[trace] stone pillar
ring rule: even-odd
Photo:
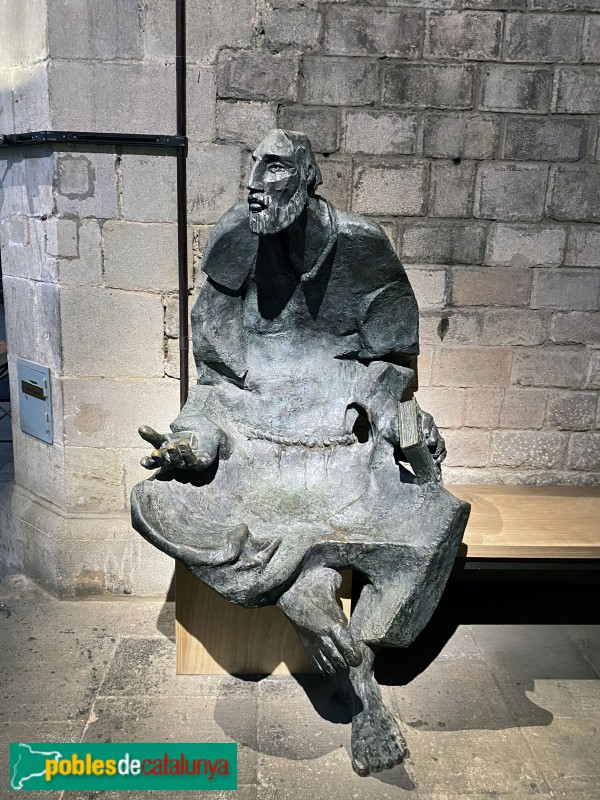
[[[0,240],[13,404],[15,487],[2,498],[3,561],[8,569],[21,569],[54,592],[64,595],[110,592],[153,595],[165,593],[173,574],[172,561],[144,542],[130,527],[128,501],[131,486],[147,473],[138,465],[147,448],[136,433],[141,421],[163,430],[178,412],[178,385],[166,360],[168,336],[176,332],[177,252],[174,157],[153,152],[116,151],[110,148],[42,148],[0,151]],[[46,129],[173,133],[175,125],[175,79],[173,63],[146,63],[137,0],[75,0],[71,2],[0,0],[0,133]],[[39,362],[51,369],[54,442],[50,446],[20,431],[16,373],[17,356]]]

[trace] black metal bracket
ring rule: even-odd
[[[139,148],[151,148],[185,150],[188,144],[186,136],[179,135],[110,133],[70,131],[37,131],[20,133],[0,135],[0,148],[10,148],[44,144],[60,144],[121,146]]]

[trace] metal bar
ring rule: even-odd
[[[122,146],[128,147],[141,148],[173,149],[184,152],[188,144],[185,135],[139,134],[91,132],[76,131],[37,131],[0,135],[0,148],[12,148],[48,144],[97,145]]]
[[[188,298],[189,287],[188,282],[187,223],[187,149],[177,150],[177,207],[178,229],[178,274],[180,380],[180,407],[184,406],[188,398],[189,380],[188,356],[189,352]],[[186,140],[186,11],[185,0],[177,0],[176,5],[176,90],[177,134]]]

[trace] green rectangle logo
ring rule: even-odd
[[[166,744],[148,743],[10,743],[10,789],[15,790],[126,790],[237,790],[237,745],[233,743],[170,743]]]

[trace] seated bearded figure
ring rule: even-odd
[[[410,400],[418,342],[418,308],[406,274],[381,227],[359,216],[338,211],[316,192],[322,177],[306,135],[274,129],[254,152],[248,198],[232,207],[217,223],[203,255],[205,279],[191,316],[198,382],[168,435],[143,426],[139,432],[155,449],[141,463],[156,474],[136,486],[131,497],[134,528],[228,600],[250,608],[276,603],[291,620],[315,668],[325,674],[336,674],[352,707],[353,768],[362,776],[400,763],[407,752],[398,724],[384,705],[372,670],[378,646],[408,647],[429,620],[441,596],[468,518],[469,506],[444,490],[438,478],[445,445],[431,417]],[[433,466],[429,478],[407,470],[397,406],[412,402],[420,440]],[[342,568],[358,571],[366,582],[349,621],[335,600]]]

